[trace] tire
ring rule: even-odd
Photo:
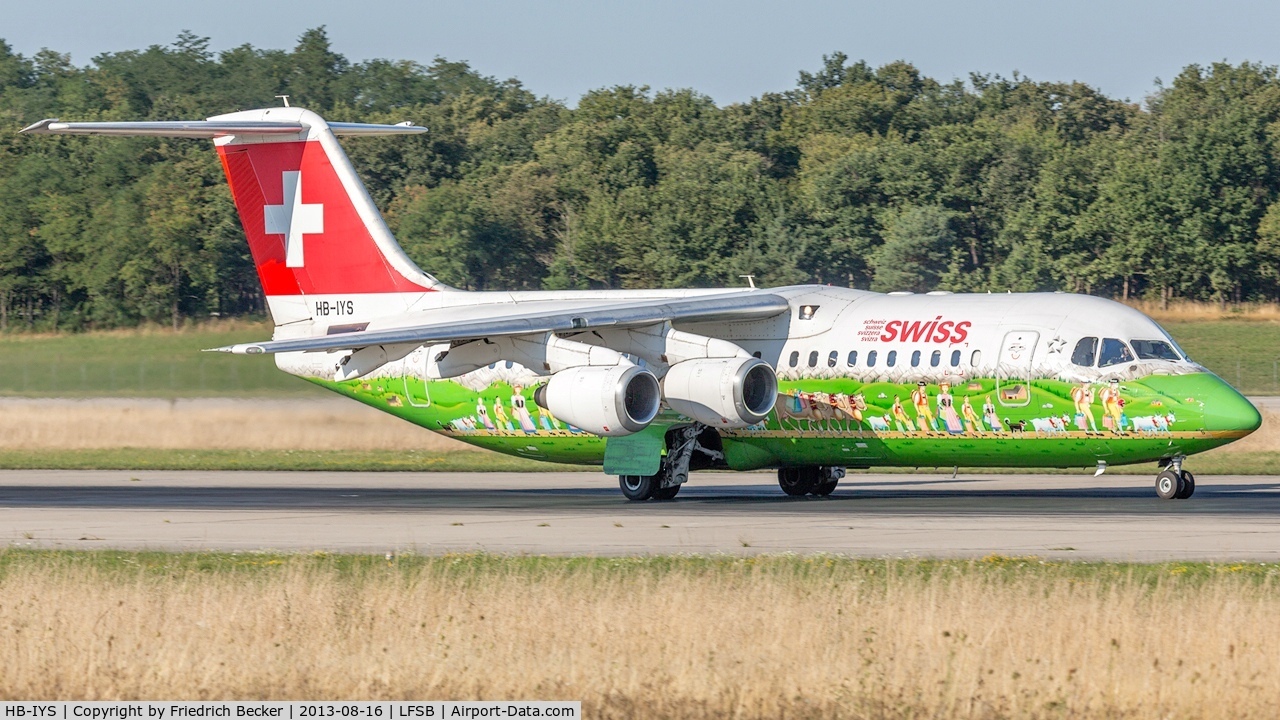
[[[658,480],[656,476],[627,475],[619,475],[619,486],[626,500],[639,502],[646,501],[653,497],[658,485]]]
[[[682,484],[678,484],[669,487],[659,488],[654,490],[652,497],[654,500],[665,501],[674,499],[680,491]]]
[[[1184,489],[1184,483],[1181,474],[1177,473],[1172,470],[1164,470],[1157,476],[1155,486],[1158,497],[1165,500],[1177,499]]]
[[[836,488],[840,480],[831,480],[826,482],[815,485],[811,491],[814,496],[823,497],[829,496]]]
[[[1193,474],[1184,470],[1181,474],[1182,484],[1182,488],[1176,496],[1177,499],[1188,499],[1194,494],[1195,488],[1195,480]]]
[[[779,487],[789,496],[797,497],[809,494],[815,484],[812,477],[812,473],[806,472],[807,468],[780,468],[778,472]]]

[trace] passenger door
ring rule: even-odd
[[[1002,342],[996,374],[997,394],[1001,404],[1008,407],[1020,407],[1030,404],[1030,383],[1033,357],[1038,340],[1038,331],[1015,330],[1006,333]]]
[[[403,378],[404,384],[404,395],[409,405],[415,407],[430,407],[431,403],[426,377],[427,355],[430,349],[429,347],[419,347],[406,358],[406,371]]]

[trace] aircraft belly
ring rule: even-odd
[[[953,384],[865,382],[850,378],[782,380],[775,413],[761,426],[726,433],[738,442],[753,441],[771,450],[781,464],[829,464],[910,466],[1081,467],[1104,459],[1110,464],[1141,462],[1204,451],[1246,435],[1248,430],[1221,430],[1208,423],[1217,405],[1233,403],[1236,393],[1205,372],[1180,376],[1156,375],[1126,381],[1108,395],[1106,384],[1069,382],[1052,378],[1033,378],[1010,390],[993,378],[959,379]]]
[[[735,470],[804,465],[939,467],[1084,467],[1101,460],[1117,465],[1201,452],[1243,436],[1247,431],[1213,429],[1205,424],[1217,401],[1217,387],[1201,375],[1159,376],[1124,381],[1119,398],[1079,392],[1080,383],[1036,378],[1014,396],[1002,398],[996,378],[960,380],[955,386],[861,381],[848,377],[781,381],[776,409],[760,425],[736,430],[720,430],[728,466]],[[482,448],[536,460],[597,465],[606,463],[605,440],[574,427],[538,408],[531,398],[539,378],[514,374],[479,379],[426,381],[414,375],[392,374],[346,381],[310,378],[313,382],[431,430]],[[683,421],[666,412],[655,426]]]

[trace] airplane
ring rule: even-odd
[[[327,122],[312,111],[285,105],[186,122],[37,122],[22,133],[205,138],[214,142],[243,225],[275,328],[271,340],[215,348],[238,355],[272,354],[280,369],[431,430],[482,448],[536,460],[604,466],[629,501],[671,500],[695,470],[777,470],[780,489],[790,496],[829,496],[851,467],[1093,467],[1098,476],[1110,465],[1156,462],[1156,493],[1162,499],[1187,499],[1195,490],[1195,477],[1182,466],[1186,457],[1240,439],[1260,427],[1261,415],[1240,392],[1192,360],[1155,321],[1126,305],[1093,296],[1060,293],[978,294],[874,292],[818,284],[768,288],[469,292],[451,288],[417,267],[398,246],[337,138],[426,133],[420,126]]]

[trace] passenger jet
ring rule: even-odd
[[[544,461],[604,465],[629,501],[671,500],[695,469],[777,470],[781,490],[789,495],[829,495],[848,469],[887,466],[1060,468],[1157,463],[1156,492],[1163,499],[1189,499],[1196,486],[1183,458],[1242,438],[1260,426],[1260,414],[1238,391],[1190,359],[1155,321],[1124,305],[1092,296],[1056,293],[1005,294],[881,293],[820,285],[735,289],[466,292],[448,286],[418,268],[399,247],[336,138],[424,133],[424,127],[330,122],[305,109],[276,106],[186,122],[37,122],[26,133],[210,138],[217,149],[248,240],[275,327],[272,340],[217,348],[240,355],[273,354],[280,369],[444,435],[491,450]]]

